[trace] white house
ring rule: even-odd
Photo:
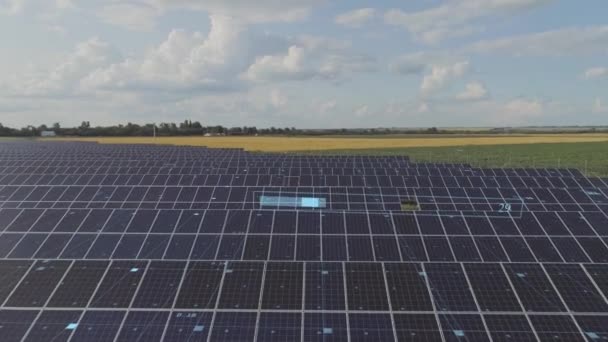
[[[41,137],[54,137],[56,136],[56,132],[54,131],[50,131],[46,130],[48,131],[42,131],[41,133]]]

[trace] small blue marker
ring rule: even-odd
[[[464,337],[465,335],[464,331],[460,330],[455,330],[453,331],[455,335],[455,336],[460,337]]]
[[[591,339],[600,339],[600,337],[597,333],[593,332],[585,332],[586,335]]]

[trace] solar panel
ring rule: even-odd
[[[0,321],[3,341],[472,341],[599,340],[607,338],[608,297],[608,182],[568,169],[488,169],[448,163],[416,163],[405,157],[253,154],[237,149],[140,145],[102,145],[89,143],[5,142],[0,144]]]

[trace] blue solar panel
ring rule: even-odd
[[[606,337],[605,320],[608,315],[608,182],[570,169],[490,169],[450,163],[417,163],[402,156],[346,156],[249,153],[242,150],[168,146],[21,142],[0,144],[0,324],[6,341],[78,340],[95,341],[224,341],[335,341],[548,340],[600,340]]]

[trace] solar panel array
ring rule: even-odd
[[[0,144],[0,332],[2,341],[583,341],[608,340],[608,179],[586,177],[574,169],[479,169],[465,164],[415,163],[404,157],[253,154],[238,149],[137,145],[101,145],[89,143],[39,143],[7,142]]]

